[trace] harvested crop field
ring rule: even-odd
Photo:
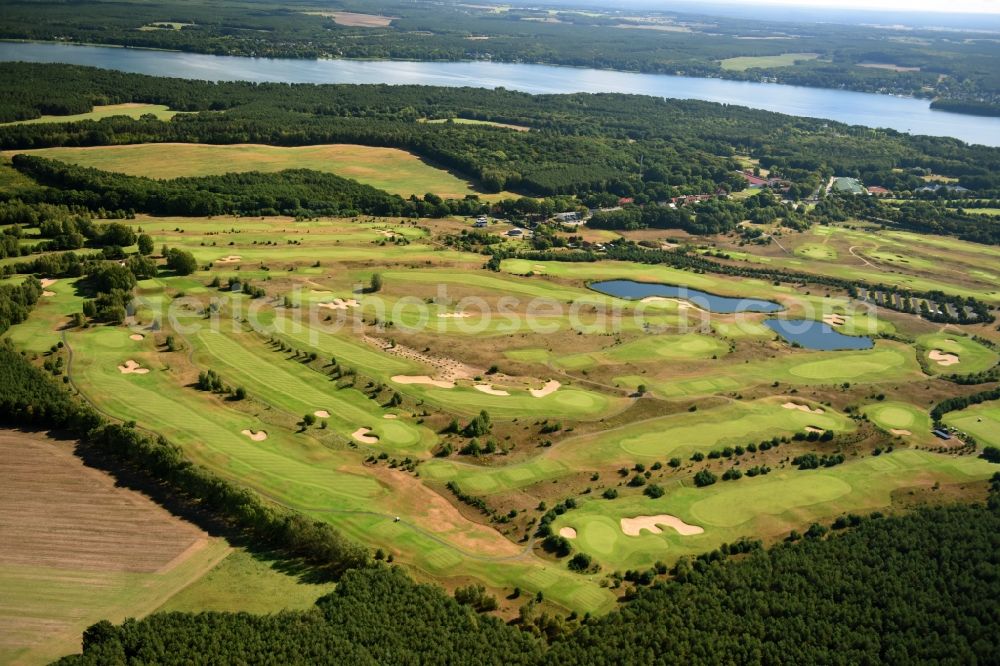
[[[230,551],[223,541],[211,538],[195,526],[173,516],[138,492],[118,487],[112,478],[87,466],[73,453],[73,443],[53,440],[40,435],[0,429],[0,543],[0,588],[3,592],[3,603],[0,607],[0,663],[45,662],[78,649],[81,630],[104,617],[119,623],[124,617],[145,615],[211,568]]]

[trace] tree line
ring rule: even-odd
[[[781,22],[728,17],[667,14],[659,18],[686,19],[693,27],[676,31],[645,30],[651,25],[626,12],[613,12],[602,15],[565,8],[557,13],[517,6],[496,13],[488,8],[425,2],[340,2],[338,8],[393,17],[390,25],[367,27],[341,25],[324,12],[308,13],[266,2],[216,3],[207,8],[169,0],[150,5],[136,2],[95,4],[78,7],[50,0],[25,4],[12,3],[0,18],[0,36],[15,39],[58,40],[257,57],[317,58],[330,57],[378,59],[527,62],[755,81],[778,81],[789,84],[963,100],[996,100],[1000,85],[993,66],[998,48],[989,40],[957,39],[945,32],[924,29],[911,31],[912,39],[900,40],[895,32],[876,26]],[[720,62],[730,57],[779,55],[789,51],[789,39],[794,39],[795,51],[818,53],[822,58],[801,61],[794,66],[758,66],[743,70],[726,69]],[[857,67],[868,61],[906,66],[905,70]],[[181,25],[161,28],[167,17]]]
[[[213,83],[161,78],[75,66],[5,63],[0,64],[0,121],[29,118],[58,109],[80,113],[94,104],[137,102],[161,104],[192,113],[175,116],[171,121],[117,117],[96,121],[0,126],[0,148],[7,150],[60,146],[89,146],[149,142],[260,143],[291,146],[343,142],[405,149],[480,182],[488,190],[512,189],[542,195],[608,192],[644,203],[681,195],[743,189],[740,156],[752,157],[792,184],[788,197],[808,197],[831,175],[857,176],[878,184],[929,172],[959,179],[959,183],[984,195],[1000,191],[1000,149],[967,145],[953,139],[908,135],[707,102],[612,94],[532,95],[511,91],[416,86]],[[522,132],[486,125],[420,122],[421,119],[467,118],[527,126],[532,131]]]

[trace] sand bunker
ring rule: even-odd
[[[839,326],[844,325],[846,321],[843,316],[836,314],[827,314],[822,317],[823,322],[829,325],[834,326]]]
[[[959,363],[959,357],[954,354],[943,352],[942,350],[934,349],[929,352],[929,358],[942,366],[950,366]]]
[[[130,339],[134,341],[140,341],[144,339],[144,336],[141,334],[133,334],[129,336]]]
[[[399,417],[395,414],[386,414],[382,417],[385,419],[394,420],[398,418]]]
[[[805,431],[811,433],[816,433],[821,434],[825,432],[823,429],[810,425],[805,427]]]
[[[477,384],[473,386],[477,390],[490,395],[499,396],[508,396],[510,395],[508,391],[498,389],[494,389],[491,384]]]
[[[532,396],[538,398],[544,397],[554,392],[561,387],[561,382],[554,380],[550,380],[540,389],[530,389],[529,391]]]
[[[432,377],[424,375],[415,376],[397,375],[390,378],[392,381],[401,384],[424,384],[434,386],[440,388],[450,389],[455,387],[454,382],[434,379]]]
[[[318,307],[323,308],[337,310],[345,310],[348,308],[354,308],[359,306],[358,300],[352,299],[346,299],[335,298],[332,301],[318,304]]]
[[[901,436],[908,436],[913,435],[911,431],[904,429],[890,429],[890,433],[894,435]]]
[[[40,279],[41,287],[45,288],[50,287],[58,281],[57,279],[47,278]]]
[[[653,516],[638,516],[634,518],[622,518],[620,522],[622,531],[629,536],[640,536],[641,530],[647,530],[654,534],[663,533],[658,524],[673,528],[682,536],[696,535],[704,532],[703,528],[695,525],[691,525],[672,515],[662,514]]]
[[[239,255],[229,255],[222,258],[217,259],[214,263],[220,264],[224,264],[240,262],[243,258]]]
[[[315,416],[321,418],[328,418],[330,417],[330,413],[326,410],[316,410],[314,413]]]
[[[574,528],[570,527],[564,527],[559,530],[558,534],[564,538],[573,539],[577,537],[577,532]]]
[[[267,433],[263,430],[254,432],[253,430],[245,429],[240,432],[254,441],[263,441],[267,439]]]
[[[377,444],[380,439],[376,436],[371,434],[371,428],[362,427],[352,433],[352,437],[358,441],[365,444]]]
[[[790,409],[802,411],[808,413],[820,414],[824,413],[824,410],[820,408],[812,409],[807,405],[794,403],[789,401],[790,402],[786,402],[781,406],[786,409]]]
[[[43,290],[41,296],[46,297],[50,297],[55,296],[55,292],[47,290]]]
[[[437,316],[440,318],[467,318],[472,316],[472,314],[467,312],[456,312],[452,313],[439,313]]]
[[[118,370],[123,374],[148,374],[149,369],[140,367],[140,364],[133,360],[127,360],[124,364],[118,366]]]

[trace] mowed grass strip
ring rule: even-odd
[[[432,432],[422,433],[419,428],[403,421],[384,419],[385,411],[376,403],[354,388],[338,389],[332,380],[306,367],[299,362],[286,359],[286,353],[267,348],[263,341],[254,339],[253,335],[213,331],[206,328],[189,337],[205,355],[199,357],[206,361],[206,365],[220,373],[229,381],[243,386],[255,395],[294,416],[314,413],[318,410],[328,410],[330,427],[349,440],[353,432],[362,427],[370,428],[379,438],[379,445],[389,449],[411,449],[419,446],[425,438],[430,442],[433,438]]]
[[[971,338],[954,333],[943,332],[922,336],[917,339],[918,351],[926,361],[926,366],[932,374],[971,374],[981,372],[994,366],[1000,360],[1000,356],[994,351]],[[929,358],[929,355],[934,349],[947,354],[958,356],[958,363],[945,365]]]
[[[893,508],[893,493],[912,487],[930,487],[935,483],[961,483],[988,478],[996,468],[985,461],[914,450],[898,450],[890,454],[853,460],[830,469],[802,471],[794,469],[776,470],[766,476],[718,483],[702,489],[674,483],[667,486],[667,493],[657,500],[635,495],[612,500],[585,499],[580,508],[565,513],[553,523],[553,530],[572,526],[577,532],[574,547],[596,557],[606,568],[617,569],[649,567],[656,561],[672,562],[681,556],[703,553],[743,537],[760,538],[770,541],[782,538],[794,529],[802,531],[812,522],[829,523],[837,516],[850,512],[862,515]],[[703,533],[683,536],[670,527],[661,526],[661,535],[642,530],[640,536],[626,536],[620,526],[621,518],[664,515],[676,516],[686,524],[703,528]]]
[[[976,440],[985,445],[1000,446],[1000,401],[991,401],[946,414],[943,418],[944,423],[972,435]]]
[[[413,154],[399,149],[345,144],[332,144],[296,147],[279,147],[257,144],[222,145],[164,143],[74,148],[49,148],[26,151],[16,151],[103,170],[159,179],[256,171],[261,172],[276,172],[288,169],[307,169],[339,175],[406,197],[431,192],[447,198],[460,198],[477,192],[471,184],[445,170],[431,166]]]
[[[89,332],[72,335],[74,354],[72,377],[83,394],[105,412],[123,420],[134,420],[184,448],[188,455],[222,474],[293,506],[364,506],[381,492],[379,485],[369,477],[340,471],[343,462],[333,453],[299,436],[269,425],[255,417],[229,408],[190,387],[184,387],[148,353],[138,351],[122,329],[99,329],[109,341],[97,339]],[[152,369],[147,375],[121,374],[116,366],[129,357]],[[254,442],[240,432],[244,429],[267,432],[267,440]],[[113,339],[119,333],[123,340]]]

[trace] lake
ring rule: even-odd
[[[850,336],[842,334],[826,323],[813,320],[800,320],[768,319],[763,323],[788,342],[794,342],[807,349],[827,351],[870,349],[875,345],[871,337],[864,336]]]
[[[748,82],[543,65],[485,62],[442,62],[272,59],[237,57],[123,48],[43,43],[0,42],[0,61],[56,62],[91,66],[152,75],[211,80],[235,80],[316,83],[373,83],[494,88],[499,87],[531,93],[615,92],[735,104],[793,115],[829,119],[855,125],[890,128],[909,133],[953,137],[971,143],[1000,147],[1000,118],[970,116],[932,110],[927,100],[837,90]]]
[[[768,313],[776,312],[785,309],[780,304],[770,301],[758,299],[723,297],[687,287],[655,283],[648,283],[629,280],[608,280],[590,283],[589,288],[607,295],[630,300],[640,300],[650,297],[675,298],[690,302],[702,309],[717,313],[755,312]]]

